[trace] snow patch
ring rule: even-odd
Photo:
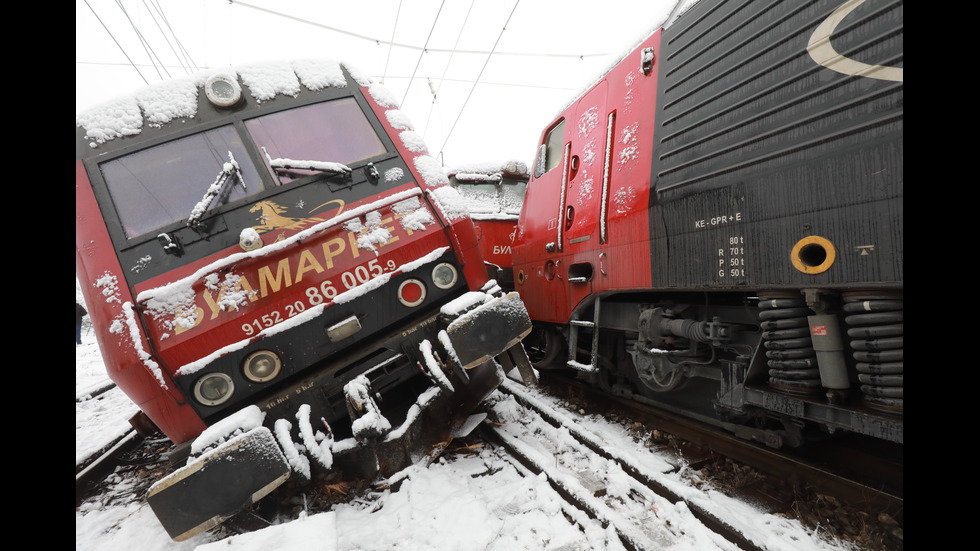
[[[414,197],[393,205],[392,209],[396,214],[403,228],[407,231],[421,231],[425,230],[426,226],[437,223],[427,208],[423,207],[419,198]]]
[[[414,131],[411,130],[407,130],[400,133],[399,136],[406,148],[414,153],[425,154],[428,152],[426,143],[425,142],[421,135]]]
[[[435,188],[448,185],[449,181],[444,169],[440,163],[434,158],[428,155],[419,155],[412,161],[416,169],[422,177],[424,182],[429,186]]]
[[[621,165],[625,165],[639,157],[639,151],[638,138],[639,122],[635,122],[622,130],[621,137],[621,142],[624,146],[620,152],[619,157],[619,161]]]
[[[399,107],[396,97],[385,86],[375,83],[371,83],[368,87],[368,92],[378,105],[390,109],[396,109]]]
[[[314,91],[326,88],[337,87],[341,88],[347,86],[347,81],[338,62],[330,59],[307,59],[292,61],[292,67],[302,84]]]
[[[397,109],[390,109],[385,112],[385,115],[390,125],[397,130],[414,130],[414,126],[408,117],[401,111]]]
[[[221,311],[235,311],[240,307],[244,306],[253,298],[257,296],[257,292],[247,290],[242,284],[243,279],[242,276],[230,272],[225,275],[224,280],[219,282],[219,277],[217,273],[212,273],[205,277],[205,287],[216,294],[217,298],[215,301]]]
[[[377,255],[379,254],[377,248],[387,243],[392,237],[391,231],[383,225],[381,214],[377,210],[366,214],[364,223],[359,219],[355,218],[345,223],[343,227],[348,231],[357,235],[357,244],[359,248],[371,251]]]
[[[261,426],[266,415],[256,404],[245,407],[229,416],[220,420],[204,430],[193,442],[191,446],[191,455],[196,456],[239,435]]]
[[[311,408],[308,404],[304,404],[299,407],[296,415],[300,434],[307,451],[320,465],[327,469],[331,468],[333,464],[333,457],[331,449],[333,442],[333,436],[328,427],[328,433],[326,434],[321,431],[313,431],[310,419]],[[321,420],[325,426],[326,422]]]
[[[361,375],[344,386],[344,393],[363,408],[360,416],[352,424],[352,431],[355,436],[368,435],[383,435],[391,430],[390,422],[381,414],[370,394],[370,383],[366,375]]]
[[[281,418],[276,421],[274,427],[274,432],[277,441],[282,449],[291,470],[301,475],[304,480],[309,480],[311,477],[311,472],[309,459],[305,456],[295,442],[292,441],[291,432],[292,424],[286,419]]]
[[[441,366],[435,356],[432,344],[428,339],[423,339],[419,346],[425,365],[426,372],[439,386],[449,392],[454,392],[454,387],[443,371]]]
[[[157,127],[177,119],[194,117],[197,113],[199,89],[208,78],[217,74],[225,75],[235,79],[238,74],[257,102],[267,101],[279,94],[294,96],[299,93],[301,84],[314,91],[328,87],[342,87],[347,85],[339,63],[328,59],[318,60],[305,60],[265,62],[242,67],[238,71],[226,69],[202,71],[187,77],[178,78],[152,85],[131,94],[109,100],[76,115],[76,126],[85,129],[85,137],[93,148],[116,138],[139,134],[144,125]],[[346,67],[358,83],[364,85],[369,81],[362,72]]]
[[[578,127],[579,135],[583,137],[587,136],[597,127],[599,120],[599,112],[597,107],[593,106],[588,109],[579,116]]]
[[[447,220],[452,221],[458,219],[467,217],[469,214],[469,209],[466,202],[456,189],[446,186],[430,190],[429,194],[436,206]]]
[[[396,181],[402,179],[404,176],[404,170],[399,167],[395,167],[385,171],[384,178],[386,183]]]

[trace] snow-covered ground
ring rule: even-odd
[[[219,541],[207,533],[180,543],[172,542],[145,502],[137,501],[127,494],[133,483],[117,476],[111,493],[86,502],[76,509],[76,551],[152,551],[191,550],[206,551],[311,550],[556,550],[618,550],[624,547],[613,532],[579,515],[573,525],[562,512],[562,502],[545,477],[533,476],[506,460],[502,452],[487,447],[443,458],[429,465],[413,465],[398,474],[397,491],[385,490],[334,508],[331,512],[305,516],[299,520]],[[848,549],[840,544],[827,540],[791,520],[758,511],[750,505],[733,501],[704,487],[703,500],[716,500],[717,509],[730,511],[733,521],[753,528],[753,538],[770,550],[793,551]],[[111,435],[125,431],[136,408],[116,389],[95,399],[76,402],[76,461],[104,444]],[[90,328],[83,329],[83,344],[76,347],[76,396],[83,396],[106,381],[101,356]],[[584,417],[576,419],[607,442],[630,454],[635,443],[624,427]],[[682,538],[663,548],[700,551],[704,543]],[[500,402],[510,416],[521,410]],[[671,526],[672,531],[684,534],[684,526]],[[692,527],[688,534],[704,529]],[[679,472],[663,475],[680,477]]]

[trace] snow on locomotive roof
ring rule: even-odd
[[[76,126],[86,129],[86,138],[92,140],[90,146],[95,147],[117,137],[139,134],[144,124],[158,127],[180,117],[192,117],[196,114],[198,95],[205,81],[216,74],[238,75],[251,92],[256,101],[269,101],[279,94],[295,96],[300,92],[300,83],[313,91],[329,87],[343,87],[347,84],[339,62],[329,59],[263,62],[234,68],[202,71],[197,74],[152,85],[131,94],[111,100],[76,115]],[[346,68],[359,84],[368,86],[372,83],[367,76],[344,63]]]
[[[621,42],[619,49],[620,55],[611,57],[606,66],[592,79],[586,80],[584,85],[571,95],[556,113],[554,118],[558,117],[603,79],[610,71],[624,60],[656,31],[660,29],[667,29],[696,4],[701,0],[677,0],[674,4],[665,3],[652,6],[655,11],[643,14],[654,22],[634,35],[629,36]]]
[[[447,169],[448,176],[455,176],[461,179],[475,179],[482,176],[486,178],[503,176],[519,178],[526,177],[529,173],[526,163],[520,160],[514,159],[502,162],[492,162],[474,163],[457,166]]]

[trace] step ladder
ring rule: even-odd
[[[594,304],[593,321],[577,319],[577,313],[569,321],[568,358],[566,365],[569,367],[585,373],[596,373],[598,369],[599,320],[601,299],[596,296]],[[583,327],[588,328],[592,328],[592,341],[590,357],[590,364],[578,362],[577,345],[579,328]]]

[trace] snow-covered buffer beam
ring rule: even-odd
[[[469,369],[499,355],[519,343],[531,330],[531,321],[522,301],[515,291],[499,297],[495,297],[477,292],[471,292],[443,308],[443,314],[458,314],[457,318],[449,324],[446,330],[458,360],[464,369]],[[472,308],[461,312],[453,312],[454,308]]]

